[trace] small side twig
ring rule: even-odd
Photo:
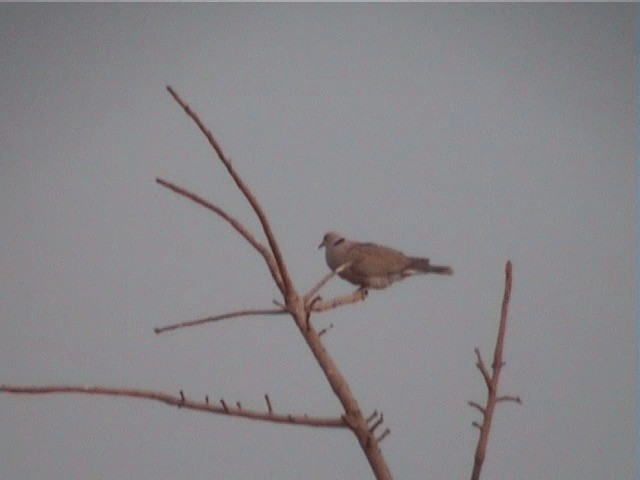
[[[382,413],[381,413],[379,417],[376,421],[376,422],[372,424],[369,428],[369,432],[373,433],[383,422],[384,421],[384,417]]]
[[[501,396],[496,399],[496,402],[513,402],[518,404],[522,404],[522,401],[520,397],[516,396]]]
[[[269,415],[271,415],[273,414],[273,410],[271,402],[268,394],[265,394],[264,396],[267,406]]]
[[[480,352],[479,348],[475,348],[474,351],[477,357],[477,361],[476,366],[480,371],[486,383],[487,387],[491,387],[491,376],[486,368]]]
[[[485,409],[477,403],[473,401],[468,401],[468,405],[475,408],[480,411],[484,416],[485,413]]]
[[[325,334],[331,329],[332,329],[334,325],[332,324],[329,325],[329,326],[322,329],[318,332],[318,336],[321,337]]]
[[[382,434],[376,440],[378,444],[388,436],[391,432],[390,428],[386,428]]]

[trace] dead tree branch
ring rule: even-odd
[[[389,470],[383,458],[376,439],[368,429],[367,422],[361,412],[358,404],[346,381],[324,347],[319,335],[309,322],[309,316],[304,299],[298,296],[293,286],[285,265],[281,252],[263,210],[248,187],[233,168],[210,131],[204,125],[199,118],[169,85],[168,91],[207,138],[238,187],[243,193],[254,210],[260,221],[277,264],[283,285],[282,291],[287,309],[294,319],[296,324],[333,390],[344,408],[344,419],[354,433],[375,475],[378,480],[388,480],[392,478]],[[351,303],[362,300],[366,295],[366,290],[360,290],[351,295]],[[313,306],[315,310],[320,302],[316,302]],[[338,305],[334,303],[330,308],[334,308]]]
[[[261,315],[280,315],[288,313],[287,311],[279,308],[280,309],[257,309],[241,310],[204,318],[182,322],[161,327],[154,328],[154,332],[157,334],[181,328],[190,327],[204,324],[226,319],[244,316]]]
[[[283,291],[283,284],[278,266],[273,255],[270,250],[257,240],[253,234],[241,223],[222,209],[192,192],[165,180],[160,178],[156,178],[157,183],[185,197],[214,212],[224,219],[258,251],[264,259],[271,274],[278,288]]]
[[[217,141],[199,118],[169,85],[167,90],[207,138],[222,163],[257,215],[269,244],[269,248],[261,244],[243,225],[220,208],[197,195],[162,179],[156,179],[159,184],[211,210],[228,222],[238,232],[262,255],[277,286],[284,298],[284,304],[280,304],[278,310],[244,310],[155,329],[157,334],[163,331],[252,314],[281,314],[286,312],[290,314],[344,410],[344,414],[339,418],[312,417],[288,414],[280,415],[274,413],[269,396],[265,395],[268,412],[259,412],[233,407],[221,399],[220,405],[211,404],[207,395],[204,402],[197,402],[187,398],[181,390],[179,397],[161,392],[103,387],[63,386],[50,386],[40,387],[4,385],[0,387],[0,392],[19,394],[43,394],[66,393],[93,394],[142,398],[159,401],[182,408],[280,423],[296,424],[320,427],[349,428],[355,435],[377,480],[390,480],[392,477],[377,443],[389,434],[389,428],[377,439],[372,430],[360,409],[356,399],[334,361],[321,342],[321,336],[309,321],[310,312],[318,312],[363,300],[368,293],[363,288],[345,297],[339,297],[326,303],[312,298],[315,293],[302,297],[297,294],[287,270],[282,254],[262,207],[226,157]],[[326,283],[321,281],[318,290]]]
[[[321,312],[339,307],[344,305],[356,303],[364,300],[368,294],[368,291],[365,289],[359,289],[350,294],[339,297],[326,301],[321,300],[316,302],[311,305],[311,311],[316,312]]]
[[[153,400],[185,409],[201,411],[275,423],[281,423],[316,427],[349,428],[341,417],[310,417],[306,415],[297,415],[287,414],[281,415],[275,414],[271,411],[265,412],[250,410],[227,406],[223,399],[220,406],[208,404],[208,397],[202,402],[187,399],[182,390],[178,396],[157,391],[93,386],[30,386],[0,385],[0,392],[35,395],[40,394],[68,394],[73,393],[93,395],[99,395],[140,398],[149,400]]]
[[[473,480],[479,480],[482,467],[485,458],[490,429],[496,403],[503,401],[521,402],[519,397],[504,396],[498,397],[498,383],[501,370],[504,365],[503,358],[503,349],[506,330],[509,303],[511,294],[512,278],[512,266],[511,261],[507,261],[505,269],[505,285],[499,327],[492,366],[493,374],[489,374],[482,359],[479,348],[475,349],[477,360],[476,366],[480,370],[487,387],[487,402],[484,408],[475,402],[471,401],[467,403],[481,412],[483,416],[482,424],[474,421],[472,425],[480,429],[479,437],[474,457],[474,463],[471,478]]]
[[[167,86],[167,89],[174,99],[185,111],[188,116],[193,120],[215,150],[218,157],[225,167],[240,190],[244,195],[258,217],[276,261],[283,285],[281,290],[286,301],[289,296],[295,293],[292,282],[287,270],[282,254],[263,209],[253,194],[232,166],[230,161],[226,157],[222,149],[208,128],[207,129],[198,116],[182,99],[171,86]]]

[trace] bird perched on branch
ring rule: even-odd
[[[330,269],[334,271],[344,265],[348,265],[337,272],[340,277],[364,289],[372,288],[379,289],[384,289],[394,282],[413,275],[430,273],[452,275],[454,270],[449,266],[443,266],[431,265],[428,258],[410,257],[397,250],[372,243],[364,243],[351,241],[336,232],[328,232],[324,236],[322,241],[318,248],[325,247],[325,254],[326,262]]]

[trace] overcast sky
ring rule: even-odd
[[[222,206],[262,238],[257,220],[202,136],[164,89],[170,83],[208,124],[269,215],[298,290],[306,290],[327,272],[323,253],[316,248],[326,230],[336,230],[355,240],[375,241],[455,267],[454,277],[414,277],[372,294],[362,303],[313,317],[316,327],[335,326],[323,338],[366,413],[381,410],[392,433],[381,445],[394,478],[464,479],[470,477],[479,415],[465,403],[487,395],[472,352],[478,345],[488,363],[494,347],[507,258],[514,262],[514,282],[501,393],[522,396],[524,405],[500,404],[494,419],[483,479],[626,479],[635,477],[636,399],[636,295],[635,6],[618,4],[441,5],[0,5],[0,383],[100,385],[157,389],[203,399],[204,395],[261,410],[268,392],[277,412],[340,415],[339,405],[291,320],[285,317],[242,318],[155,336],[153,327],[246,307],[270,307],[278,293],[259,255],[218,217],[155,184],[156,175],[181,184]],[[186,411],[140,400],[79,396],[22,397],[0,397],[0,461],[3,479],[285,479],[372,478],[368,465],[351,432],[274,425]],[[324,290],[325,297],[350,292],[353,286],[336,279]]]

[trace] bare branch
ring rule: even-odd
[[[370,416],[366,418],[366,422],[369,423],[378,416],[378,414],[377,410],[374,410]]]
[[[27,394],[31,395],[64,393],[63,394],[75,393],[93,395],[101,395],[138,398],[150,400],[154,400],[186,409],[226,415],[271,422],[318,427],[341,428],[349,428],[341,417],[310,417],[306,415],[295,415],[289,414],[281,415],[230,407],[212,405],[207,402],[198,402],[186,399],[182,391],[180,397],[162,392],[136,389],[117,388],[93,386],[67,386],[63,385],[33,386],[0,385],[0,392],[16,394]]]
[[[273,410],[271,402],[269,397],[268,394],[265,394],[264,397],[267,404],[269,415],[273,414]]]
[[[325,301],[318,301],[313,304],[310,311],[317,312],[321,312],[339,307],[339,306],[356,303],[365,299],[369,292],[365,289],[358,289],[351,294],[341,297],[337,297],[331,300]]]
[[[279,315],[287,313],[285,310],[279,309],[250,309],[246,310],[241,310],[227,313],[211,317],[207,317],[183,322],[162,327],[154,328],[154,333],[159,334],[168,331],[186,327],[190,327],[203,324],[236,317],[255,315]]]
[[[268,241],[270,247],[272,251],[282,279],[282,284],[283,288],[282,292],[285,298],[294,293],[294,289],[278,244],[273,233],[267,218],[261,206],[251,191],[232,166],[230,161],[226,157],[222,149],[210,131],[202,122],[198,116],[181,98],[171,86],[167,86],[167,89],[174,99],[185,111],[188,116],[194,121],[216,152],[219,158],[224,165],[238,187],[244,195],[258,217]]]
[[[493,370],[493,375],[489,375],[483,362],[478,348],[475,349],[478,361],[477,365],[483,376],[487,385],[488,393],[486,406],[483,410],[484,420],[481,426],[475,422],[472,424],[480,429],[480,433],[474,457],[474,463],[471,478],[473,480],[479,480],[482,467],[485,458],[491,424],[495,407],[498,401],[516,401],[519,403],[520,398],[507,396],[497,397],[499,378],[504,363],[502,358],[508,312],[512,283],[512,266],[511,261],[507,261],[505,269],[505,285],[501,311],[499,328],[497,337],[492,366]],[[478,404],[476,408],[481,408]]]
[[[255,248],[263,257],[274,280],[279,289],[283,292],[283,285],[278,267],[273,254],[261,243],[237,220],[222,209],[192,192],[160,178],[156,178],[157,183],[177,193],[214,212],[226,221]]]
[[[226,404],[226,403],[222,397],[220,400],[220,402],[221,404],[225,413],[229,413],[229,410]]]

